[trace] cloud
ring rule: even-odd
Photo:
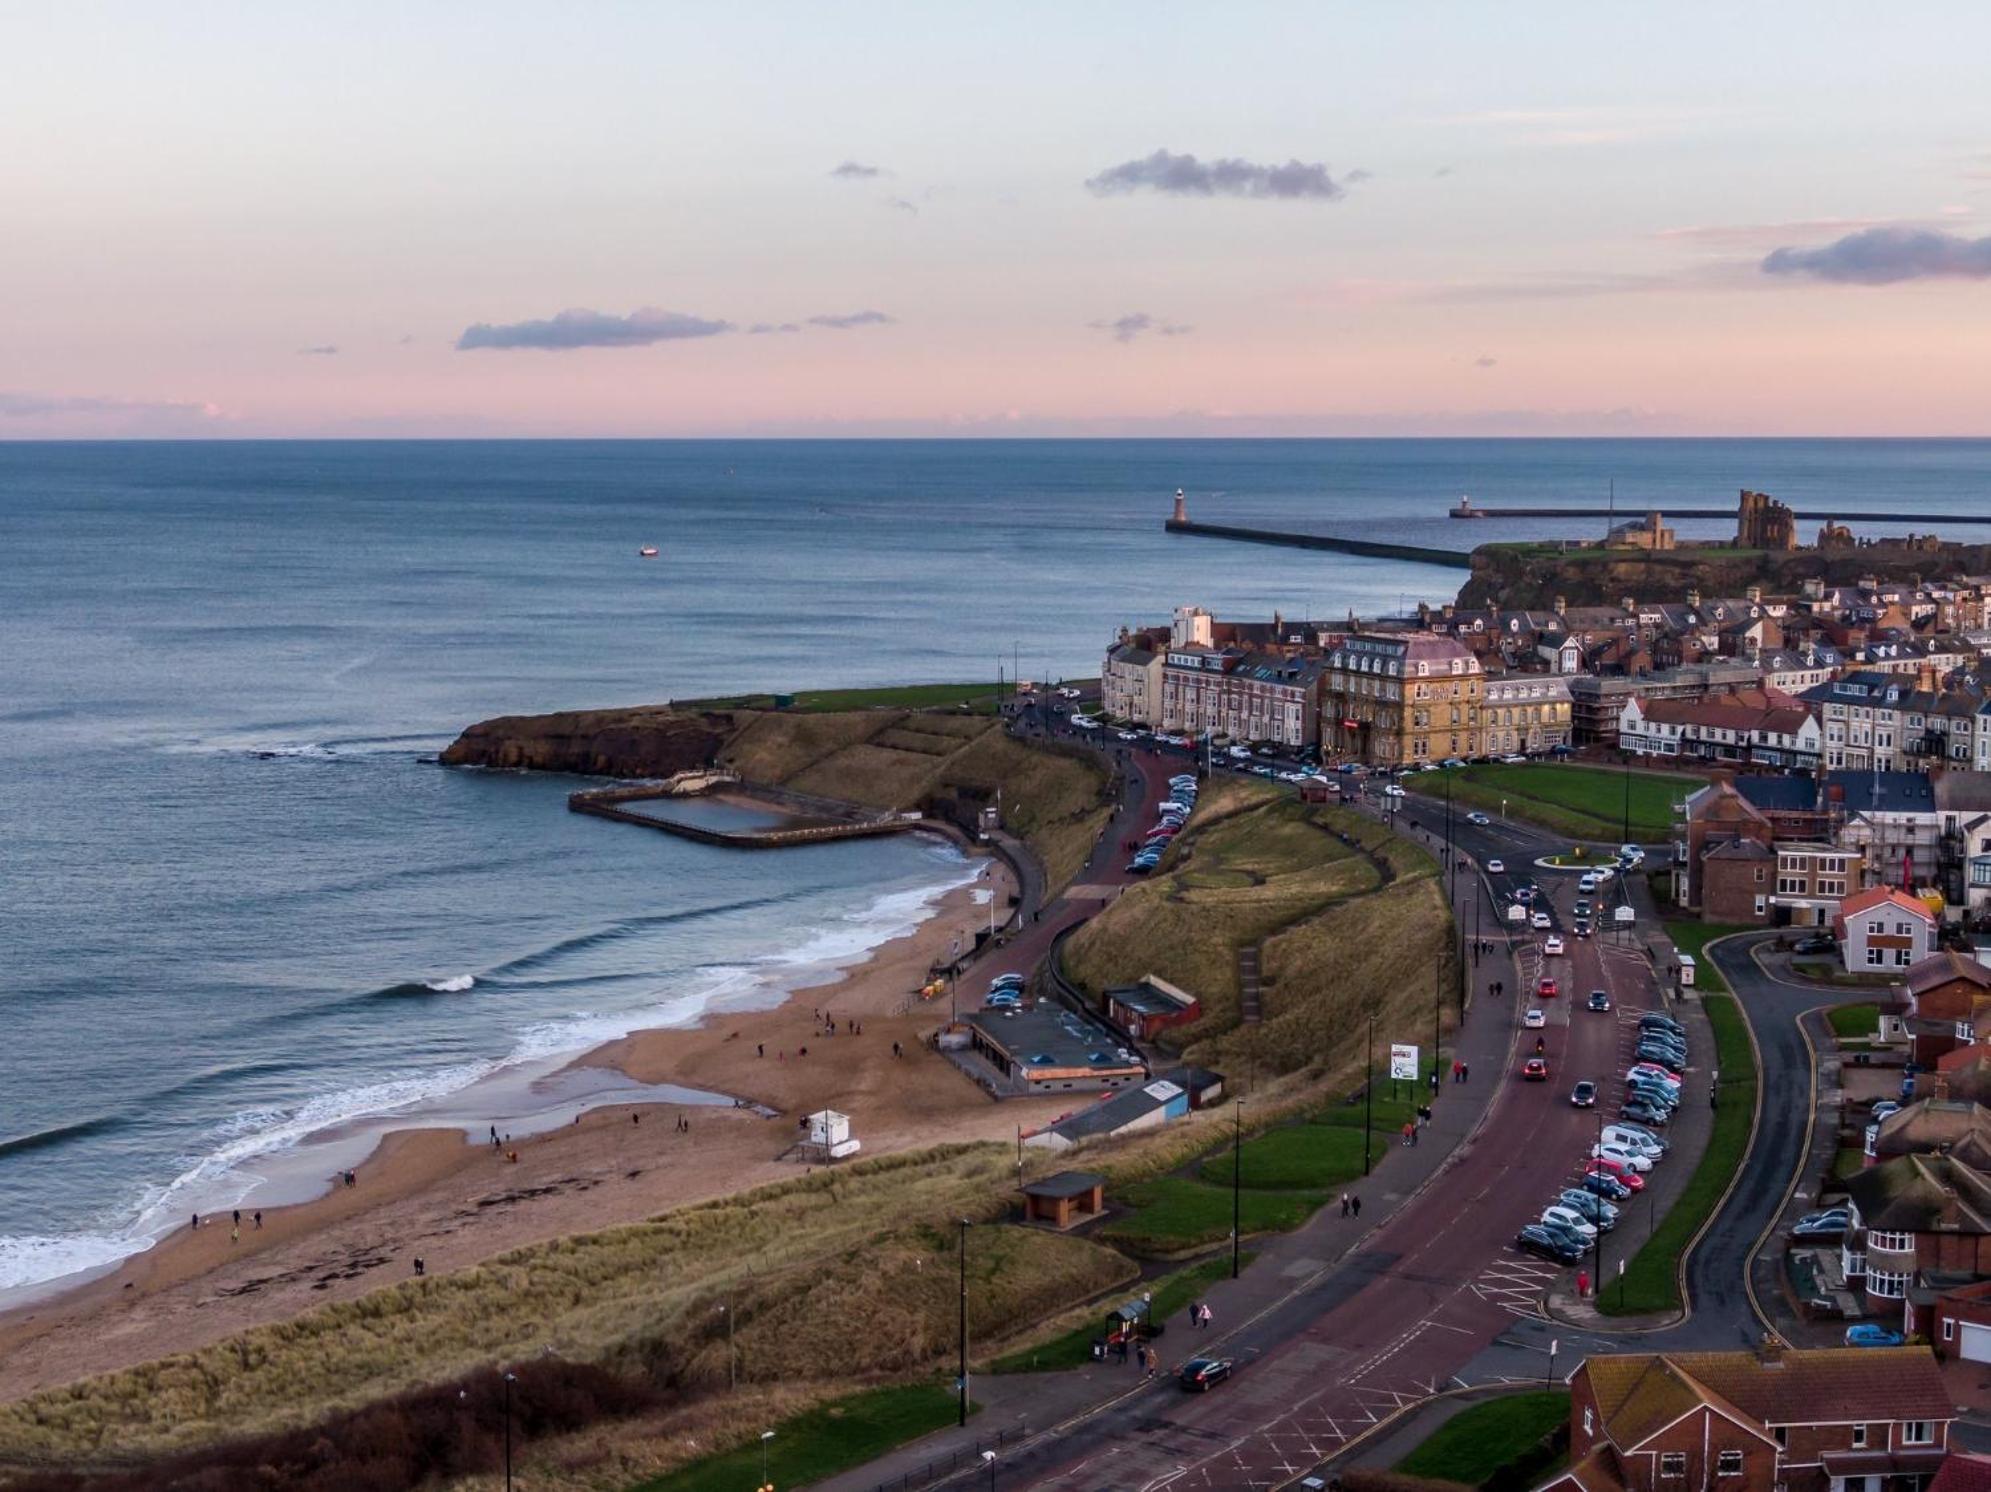
[[[134,400],[99,396],[52,395],[0,388],[0,422],[20,422],[46,432],[61,434],[163,434],[203,432],[214,423],[228,418],[224,409],[210,402]]]
[[[917,215],[920,208],[910,200],[900,197],[887,198],[887,205],[893,208],[910,214]]]
[[[862,310],[857,312],[838,315],[819,315],[808,318],[809,325],[839,330],[846,330],[871,325],[893,325],[897,319],[886,313],[875,310]]]
[[[586,309],[565,309],[549,319],[502,324],[478,323],[466,329],[457,340],[457,350],[508,349],[570,350],[582,348],[647,346],[658,342],[708,337],[732,330],[732,323],[647,307],[621,317]]]
[[[1496,366],[1498,360],[1490,355],[1481,355],[1474,360],[1473,365],[1476,369],[1489,369]]]
[[[749,335],[798,333],[801,329],[799,324],[792,322],[775,323],[759,322],[751,325],[747,329]]]
[[[298,349],[298,355],[303,356],[322,357],[339,355],[340,349],[337,345],[329,344],[319,344]]]
[[[1991,279],[1991,236],[1973,239],[1939,231],[1898,227],[1878,227],[1856,232],[1817,248],[1779,247],[1768,255],[1759,266],[1765,275],[1804,277],[1835,283],[1875,286],[1929,278]]]
[[[1145,312],[1128,313],[1110,321],[1101,320],[1088,323],[1091,329],[1109,332],[1115,341],[1125,344],[1133,342],[1143,334],[1151,332],[1166,337],[1185,335],[1193,330],[1191,326],[1171,323],[1158,319]]]
[[[1221,158],[1205,162],[1192,155],[1158,149],[1147,157],[1124,162],[1086,180],[1085,188],[1097,196],[1125,195],[1145,190],[1176,196],[1331,201],[1346,195],[1343,186],[1333,179],[1324,164],[1290,160],[1283,165],[1263,165],[1235,158]]]
[[[865,180],[874,179],[886,174],[881,168],[847,159],[834,168],[829,174],[832,178],[847,180]]]
[[[1374,179],[1374,173],[1366,168],[1354,168],[1344,174],[1342,181],[1344,185],[1356,184]]]

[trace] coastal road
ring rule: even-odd
[[[1434,1178],[1337,1266],[1296,1278],[1291,1295],[1225,1340],[1222,1349],[1242,1363],[1236,1379],[1208,1396],[1185,1396],[1164,1379],[1004,1454],[1004,1485],[1065,1489],[1268,1488],[1285,1484],[1397,1406],[1445,1387],[1475,1356],[1527,1316],[1560,1270],[1513,1250],[1512,1236],[1577,1175],[1598,1126],[1597,1111],[1574,1109],[1568,1087],[1579,1075],[1605,1084],[1604,1104],[1614,1106],[1612,1075],[1626,1066],[1636,1009],[1654,1001],[1643,960],[1580,940],[1551,965],[1570,989],[1613,992],[1615,1012],[1599,1016],[1556,999],[1543,1034],[1553,1081],[1523,1084],[1516,1070],[1535,1037],[1517,1023],[1522,996],[1479,1005],[1459,1036],[1479,1081],[1499,1084],[1483,1127]],[[1542,958],[1531,938],[1519,948],[1520,976],[1531,984]],[[1575,879],[1542,876],[1567,913]],[[1582,1341],[1565,1331],[1567,1349],[1575,1355]],[[1496,828],[1488,842],[1508,845]]]

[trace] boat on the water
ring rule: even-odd
[[[657,546],[651,545],[644,545],[639,550],[639,556],[646,559],[656,558],[659,554],[659,550]]]

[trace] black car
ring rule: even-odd
[[[1667,1033],[1681,1040],[1686,1038],[1685,1028],[1680,1023],[1665,1015],[1654,1012],[1640,1014],[1638,1024],[1641,1031],[1656,1030]]]
[[[1837,941],[1830,933],[1820,933],[1806,936],[1794,944],[1793,951],[1798,954],[1811,954],[1832,953],[1837,950]]]
[[[1601,989],[1590,992],[1587,1003],[1587,1008],[1593,1012],[1608,1012],[1613,1008],[1609,993]]]
[[[1641,1044],[1636,1050],[1635,1055],[1639,1061],[1656,1064],[1677,1075],[1683,1073],[1687,1064],[1684,1058],[1676,1054],[1672,1049]]]
[[[1578,938],[1587,938],[1592,936],[1592,925],[1588,919],[1579,917],[1572,922],[1572,934]]]
[[[1583,1108],[1594,1107],[1597,1097],[1597,1087],[1595,1082],[1587,1081],[1580,1081],[1574,1085],[1570,1099],[1572,1106]]]
[[[1647,1031],[1639,1034],[1636,1045],[1668,1051],[1683,1059],[1688,1055],[1688,1049],[1686,1043],[1661,1033]]]
[[[1571,1236],[1537,1223],[1522,1228],[1515,1238],[1515,1245],[1520,1251],[1548,1259],[1563,1265],[1571,1265],[1581,1262],[1588,1251],[1576,1245]]]
[[[1230,1377],[1236,1364],[1233,1359],[1225,1357],[1196,1357],[1183,1364],[1178,1375],[1180,1386],[1187,1391],[1208,1391],[1213,1385]]]

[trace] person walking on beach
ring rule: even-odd
[[[241,1220],[241,1213],[239,1209],[233,1210],[232,1217],[233,1225],[238,1231]]]
[[[235,1226],[231,1228],[231,1244],[239,1243],[239,1226]]]
[[[765,1052],[764,1043],[757,1043],[757,1058],[764,1058]]]
[[[260,1230],[263,1224],[263,1215],[260,1210],[256,1210],[253,1214],[253,1223],[255,1229]]]

